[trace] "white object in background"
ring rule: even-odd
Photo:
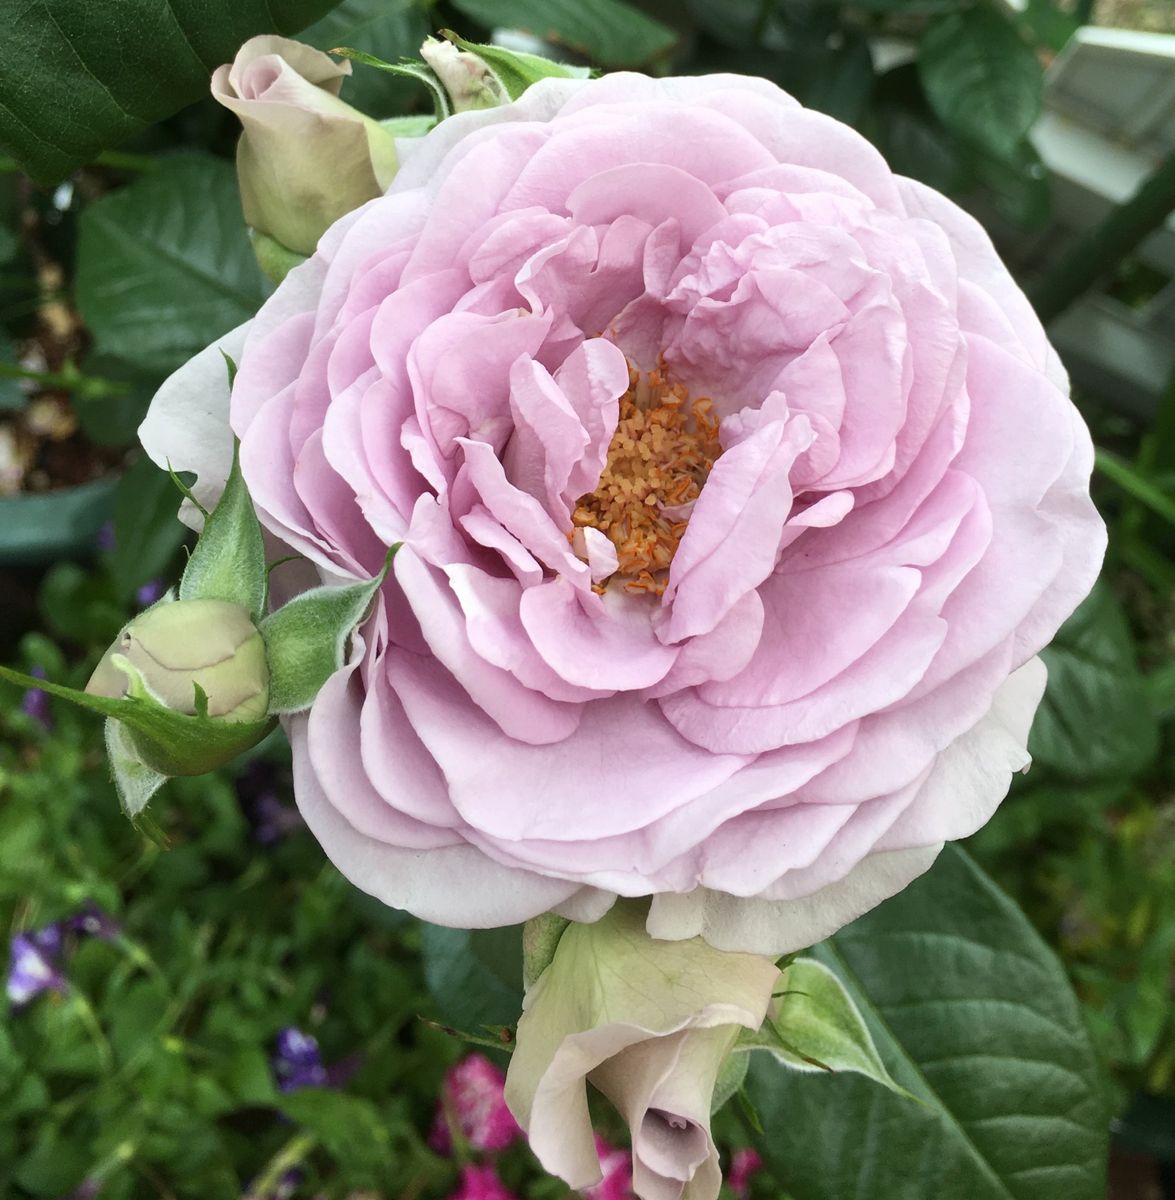
[[[1129,199],[1165,156],[1175,150],[1175,35],[1086,27],[1079,29],[1046,73],[1043,112],[1029,137],[1052,174],[1055,228],[1029,252],[1041,273],[1115,206]],[[1133,308],[1102,292],[1084,296],[1052,324],[1049,331],[1077,380],[1110,399],[1145,413],[1152,411],[1158,395],[1175,369],[1175,218],[1174,214],[1135,251],[1138,258],[1170,281],[1140,308]]]

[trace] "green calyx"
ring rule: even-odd
[[[444,43],[429,37],[422,48],[421,59],[404,59],[397,63],[390,63],[360,51],[346,47],[335,48],[331,52],[354,62],[419,82],[431,92],[437,123],[459,112],[499,106],[516,100],[534,83],[546,78],[587,78],[591,73],[589,69],[495,46],[468,42],[449,30],[441,30]]]
[[[127,623],[99,663],[84,692],[0,667],[0,679],[59,697],[107,717],[106,743],[113,776],[124,810],[134,819],[168,777],[198,775],[224,765],[256,744],[273,729],[278,715],[307,710],[325,681],[345,663],[354,629],[363,621],[398,546],[390,550],[382,570],[374,578],[349,585],[311,588],[272,613],[268,609],[268,571],[261,529],[235,455],[219,504],[207,517],[177,589]]]

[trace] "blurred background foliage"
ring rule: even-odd
[[[556,54],[604,69],[758,73],[870,137],[896,169],[946,191],[983,219],[1058,337],[1100,451],[1094,492],[1112,532],[1104,579],[1047,652],[1051,683],[1031,741],[1036,766],[969,849],[1026,910],[1068,969],[1107,1070],[1114,1118],[1117,1197],[1175,1196],[1175,569],[1175,370],[1156,386],[1122,364],[1089,362],[1073,315],[1083,306],[1152,319],[1175,367],[1172,272],[1147,253],[1175,205],[1172,146],[1136,137],[1147,170],[1083,223],[1073,215],[1072,188],[1041,155],[1046,70],[1078,29],[1093,22],[1175,32],[1171,0],[868,0],[449,0],[275,0],[238,3],[57,0],[27,11],[0,49],[0,268],[0,660],[79,684],[124,621],[178,571],[183,551],[173,484],[136,453],[133,433],[158,382],[216,336],[249,317],[268,293],[242,224],[232,163],[234,119],[207,98],[208,73],[257,31],[293,33],[323,49],[346,44],[389,60],[412,55],[427,32],[447,27],[482,41],[497,27],[525,31]],[[98,937],[72,931],[60,953],[68,985],[5,1015],[0,1030],[0,1194],[12,1197],[276,1197],[291,1166],[305,1171],[304,1194],[438,1197],[453,1191],[458,1166],[425,1145],[442,1073],[460,1048],[416,1015],[437,1009],[458,1025],[511,1021],[518,995],[503,943],[465,943],[368,902],[328,865],[289,805],[288,766],[274,741],[237,774],[171,782],[154,807],[165,850],[120,817],[94,722],[44,698],[4,688],[0,710],[0,917],[12,937],[99,907],[116,925]],[[278,1091],[274,1040],[288,1027],[315,1035],[325,1064],[347,1063],[347,1086]],[[377,118],[428,109],[413,83],[358,68],[342,95]],[[518,1150],[502,1167],[507,1183],[533,1200],[567,1194]],[[723,1144],[746,1144],[756,1120],[731,1106],[719,1119]],[[779,1197],[781,1180],[761,1173],[753,1194]],[[378,1168],[396,1161],[395,1190]]]

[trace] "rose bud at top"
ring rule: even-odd
[[[212,78],[212,96],[239,116],[244,130],[238,147],[237,164],[244,216],[250,226],[299,254],[312,254],[321,234],[340,217],[387,190],[398,164],[393,135],[337,97],[351,66],[301,43],[274,36],[258,36],[243,44],[232,64],[219,66]]]
[[[493,107],[509,102],[509,96],[489,65],[478,55],[446,41],[429,38],[421,45],[420,54],[436,75],[450,98],[454,113]]]
[[[757,1029],[764,1019],[779,973],[771,958],[715,950],[700,938],[673,942],[654,940],[645,932],[645,905],[622,901],[594,925],[571,924],[562,935],[552,960],[527,995],[506,1082],[505,1097],[543,1166],[577,1189],[599,1183],[602,1172],[588,1109],[586,1082],[598,1087],[628,1123],[633,1143],[633,1191],[644,1200],[715,1200],[723,1180],[710,1130],[711,1104],[719,1071],[742,1028]]]
[[[85,688],[90,694],[121,698],[129,692],[132,680],[116,659],[120,659],[136,670],[151,694],[164,706],[178,713],[196,715],[196,684],[208,698],[207,716],[227,722],[253,723],[265,720],[268,702],[268,670],[263,640],[245,607],[219,600],[197,599],[158,604],[129,622],[102,659]]]

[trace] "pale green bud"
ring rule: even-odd
[[[85,690],[90,694],[118,698],[133,694],[136,680],[141,680],[150,696],[172,712],[198,715],[197,686],[207,698],[207,716],[226,723],[254,723],[264,721],[268,707],[269,677],[264,642],[245,607],[220,600],[194,599],[160,603],[142,613],[125,626],[94,672]]]
[[[249,226],[299,255],[312,254],[322,233],[342,216],[387,190],[399,164],[392,134],[338,97],[342,81],[352,71],[350,62],[340,63],[312,47],[277,36],[258,36],[244,43],[232,63],[219,66],[212,78],[212,96],[239,116],[243,129],[236,156],[244,217]]]
[[[509,102],[510,98],[505,88],[483,58],[448,41],[427,38],[421,47],[420,54],[436,75],[449,97],[454,113],[494,107]]]
[[[673,942],[652,939],[645,930],[646,904],[622,900],[596,924],[569,924],[561,933],[551,924],[531,941],[531,962],[547,957],[551,937],[558,936],[553,956],[527,995],[507,1078],[505,1098],[544,1167],[578,1190],[594,1185],[602,1178],[586,1096],[588,1082],[602,1092],[630,1126],[633,1149],[633,1189],[637,1196],[677,1195],[683,1200],[716,1200],[722,1176],[710,1130],[710,1114],[720,1073],[742,1029],[760,1029],[780,974],[772,958],[716,950],[700,938]]]

